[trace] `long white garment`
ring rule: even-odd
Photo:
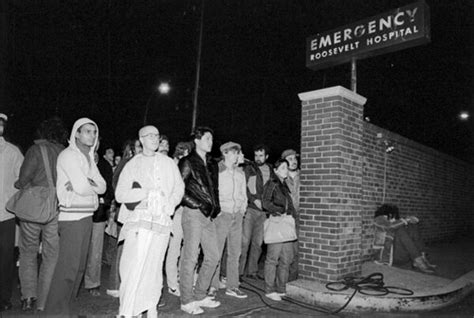
[[[120,275],[122,279],[119,292],[120,302],[119,315],[130,316],[136,316],[152,307],[156,307],[161,296],[162,285],[163,281],[162,272],[162,268],[165,254],[169,239],[169,234],[161,234],[145,229],[140,228],[128,232],[124,243],[123,252],[120,263]]]

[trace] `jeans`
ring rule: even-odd
[[[59,221],[59,230],[60,244],[58,261],[54,272],[49,294],[48,295],[45,311],[50,314],[68,314],[70,304],[77,295],[84,275],[92,229],[92,215],[76,221]]]
[[[229,213],[221,212],[214,221],[216,224],[217,238],[217,242],[219,255],[222,255],[227,240],[226,276],[227,280],[226,285],[228,289],[238,288],[239,284],[239,260],[241,252],[242,236],[242,223],[243,215],[240,213]],[[218,267],[213,278],[211,285],[217,289],[219,288],[219,282],[220,268]]]
[[[11,219],[0,222],[0,302],[11,301],[14,272],[14,254],[15,232],[15,219]]]
[[[84,277],[84,286],[86,289],[90,289],[99,287],[101,283],[101,273],[102,257],[104,237],[106,222],[94,222],[92,226],[92,234],[88,252],[86,269]]]
[[[219,261],[219,256],[217,244],[217,240],[216,225],[214,221],[204,216],[200,210],[184,207],[182,218],[183,236],[184,242],[181,254],[180,269],[180,284],[181,304],[185,305],[193,301],[201,300],[205,298]],[[194,270],[197,263],[199,250],[199,245],[201,245],[204,257],[193,293],[193,284]]]
[[[289,275],[289,268],[293,258],[293,246],[294,242],[286,242],[282,243],[267,244],[267,253],[265,263],[265,293],[273,293],[271,292],[285,293]]]
[[[181,251],[181,247],[183,238],[182,219],[183,207],[179,207],[174,214],[173,221],[172,230],[172,234],[170,238],[166,260],[165,268],[167,281],[167,286],[172,289],[178,289],[178,261],[180,257]]]
[[[394,239],[393,264],[403,264],[409,262],[413,262],[415,258],[421,256],[421,253],[425,251],[425,246],[421,238],[417,224],[411,224],[411,223],[406,226],[402,226],[398,228],[395,232]]]
[[[20,245],[19,243],[20,257],[19,275],[21,286],[21,296],[23,299],[30,298],[37,298],[37,308],[44,309],[59,254],[58,218],[57,217],[47,224],[42,224],[20,221]],[[38,274],[38,256],[40,239],[42,243],[41,263]]]
[[[267,215],[264,212],[250,208],[248,208],[243,220],[242,231],[242,244],[239,268],[239,274],[244,276],[246,265],[247,267],[247,275],[256,275],[258,271],[258,262],[262,252],[263,236],[263,225]]]

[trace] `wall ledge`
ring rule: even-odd
[[[323,98],[334,96],[340,96],[358,104],[362,106],[366,103],[367,100],[368,99],[348,89],[341,86],[332,87],[311,91],[301,93],[297,94],[301,101],[306,101]]]

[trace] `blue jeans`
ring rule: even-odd
[[[47,224],[42,224],[20,221],[20,242],[19,246],[20,252],[20,257],[19,276],[21,284],[21,294],[23,299],[30,298],[37,298],[37,308],[44,309],[59,254],[58,218],[57,217]],[[38,255],[40,239],[42,243],[41,263],[38,274]]]
[[[217,243],[216,223],[210,219],[205,217],[200,210],[184,207],[182,218],[183,236],[184,241],[181,253],[180,268],[180,284],[181,304],[185,305],[193,301],[204,299],[210,286],[212,278],[218,265],[219,259],[219,255]],[[193,293],[193,284],[194,270],[197,263],[199,251],[199,245],[201,245],[204,257]]]
[[[288,281],[290,265],[293,259],[294,247],[294,242],[286,242],[282,243],[267,244],[267,251],[265,263],[265,293],[270,293],[275,292],[282,293],[286,293],[286,284]]]
[[[227,280],[226,284],[228,289],[238,288],[239,284],[239,260],[241,252],[242,232],[242,221],[243,215],[240,213],[229,213],[221,212],[217,217],[215,221],[216,225],[218,252],[221,257],[223,253],[225,244],[227,241],[226,276]],[[219,287],[219,278],[220,270],[218,265],[212,281],[212,286],[218,289]]]
[[[263,225],[267,215],[264,212],[250,208],[248,208],[243,220],[242,231],[242,244],[239,271],[240,276],[245,274],[245,269],[247,266],[247,275],[256,275],[258,271],[258,262],[262,251],[263,237]]]

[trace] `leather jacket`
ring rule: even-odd
[[[218,171],[217,164],[208,156],[206,165],[200,156],[194,150],[186,157],[182,158],[179,162],[179,167],[185,186],[185,193],[182,202],[183,205],[192,209],[198,209],[202,212],[204,216],[214,219],[220,213],[220,209],[218,191]]]

